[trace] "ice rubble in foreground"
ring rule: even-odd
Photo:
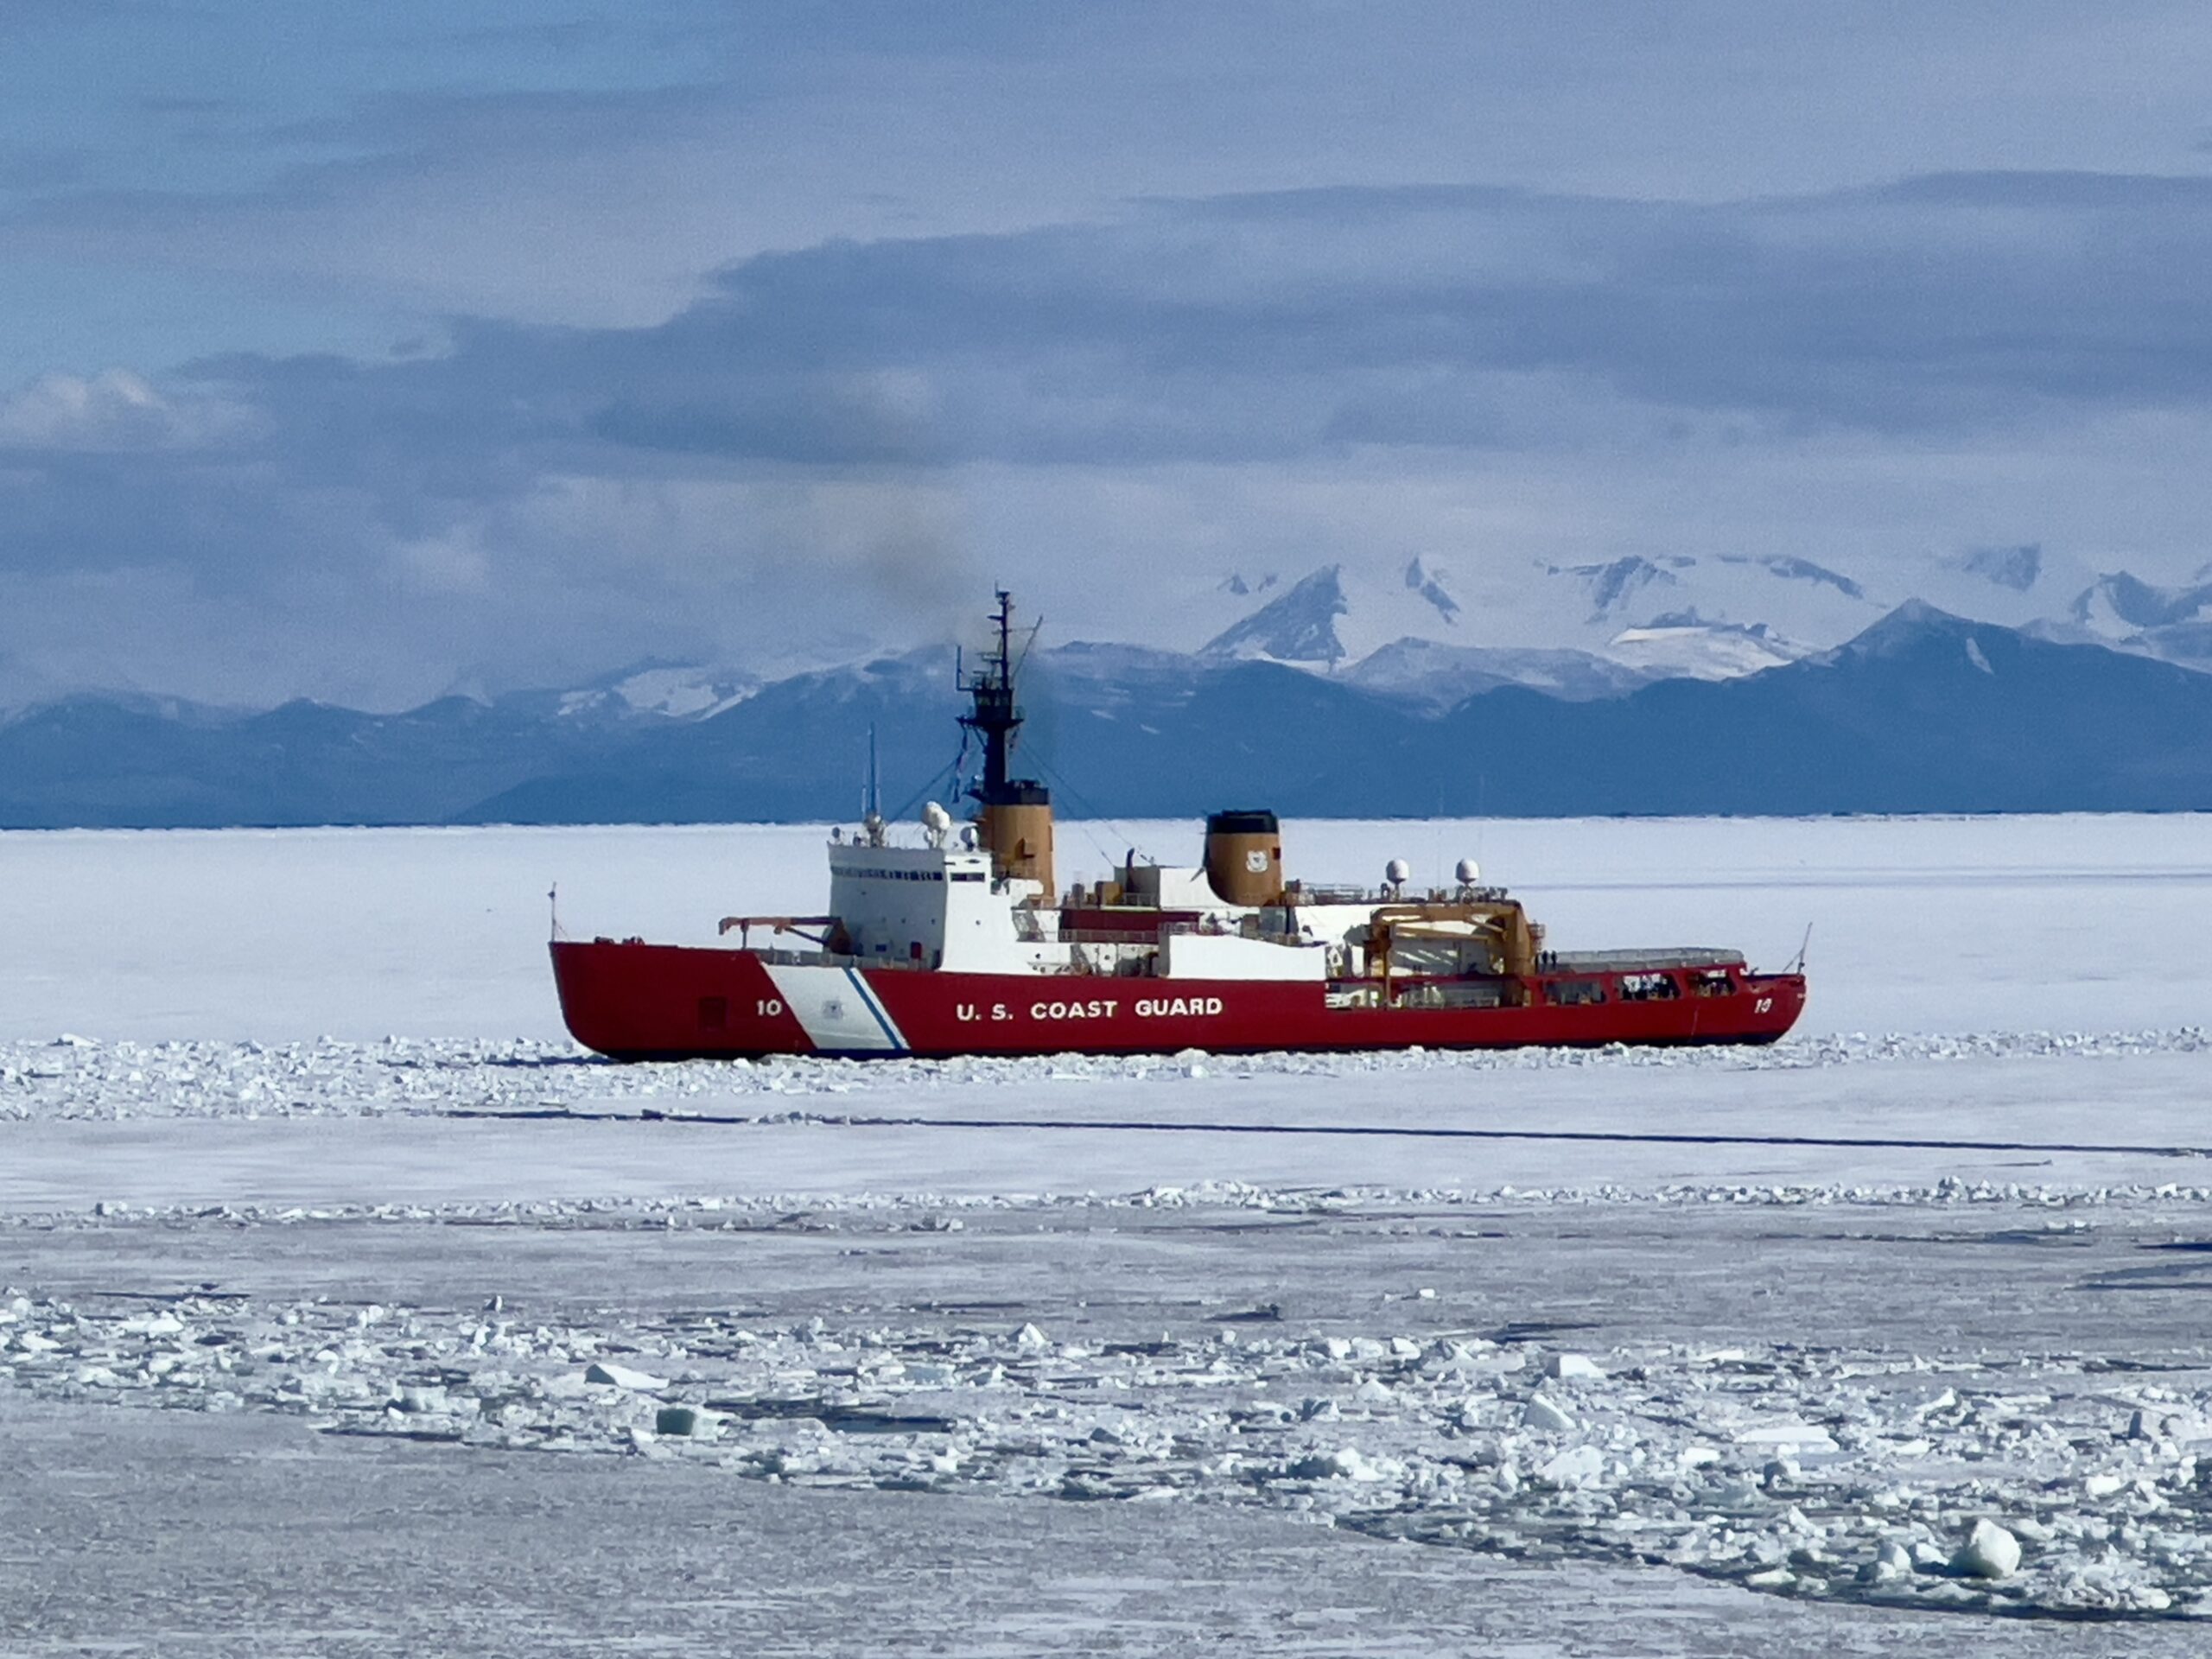
[[[2212,1606],[2212,1374],[2160,1372],[2158,1382],[2075,1358],[1897,1357],[1783,1346],[1705,1350],[1659,1343],[1586,1356],[1471,1335],[1422,1342],[1389,1332],[1320,1337],[1282,1333],[1259,1313],[1204,1338],[1082,1344],[1029,1325],[838,1328],[820,1319],[768,1329],[709,1312],[541,1325],[480,1313],[200,1294],[74,1305],[0,1290],[0,1378],[46,1401],[287,1413],[334,1433],[400,1436],[470,1448],[702,1459],[741,1477],[799,1484],[1257,1505],[1367,1533],[1536,1560],[1575,1557],[1670,1566],[1772,1593],[1966,1611],[2082,1617],[2205,1617]],[[629,1212],[640,1225],[755,1226],[743,1206],[700,1204]],[[941,1214],[909,1217],[913,1226],[957,1225]]]
[[[1173,1079],[1192,1076],[1350,1077],[1450,1070],[1493,1071],[1658,1068],[1726,1072],[1790,1071],[1868,1064],[2195,1053],[2212,1047],[2202,1027],[2110,1033],[2044,1031],[1934,1035],[1848,1035],[1788,1040],[1770,1047],[1545,1049],[1465,1052],[1414,1051],[1363,1054],[1268,1053],[1246,1056],[1043,1057],[852,1062],[810,1058],[615,1065],[563,1041],[386,1039],[383,1041],[105,1043],[72,1034],[46,1042],[0,1043],[0,1118],[450,1115],[460,1103],[473,1111],[554,1109],[626,1102],[664,1107],[689,1101],[944,1090],[1065,1079]]]

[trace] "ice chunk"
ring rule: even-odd
[[[1389,1478],[1399,1470],[1392,1459],[1369,1459],[1356,1447],[1345,1447],[1325,1452],[1309,1453],[1291,1462],[1287,1471],[1294,1478],[1307,1479],[1340,1479],[1361,1483],[1376,1483]]]
[[[1537,1471],[1537,1478],[1544,1484],[1564,1491],[1597,1484],[1604,1474],[1604,1456],[1596,1446],[1586,1445],[1572,1447],[1553,1457]]]
[[[1527,1427],[1548,1432],[1564,1432],[1574,1427],[1574,1419],[1563,1408],[1538,1394],[1530,1399],[1523,1414],[1523,1422]]]
[[[686,1438],[707,1438],[711,1436],[715,1424],[713,1415],[689,1405],[664,1405],[658,1409],[655,1420],[655,1433],[660,1436]]]
[[[1580,1354],[1562,1352],[1551,1355],[1546,1362],[1546,1373],[1550,1377],[1561,1380],[1595,1379],[1603,1378],[1606,1374],[1603,1369],[1586,1357]]]
[[[1817,1452],[1833,1452],[1838,1449],[1826,1427],[1794,1420],[1747,1427],[1738,1432],[1734,1437],[1738,1444],[1751,1446],[1790,1447]]]
[[[608,1362],[594,1361],[585,1370],[584,1380],[588,1382],[643,1392],[655,1392],[667,1388],[669,1384],[665,1379]]]
[[[1885,1541],[1878,1548],[1875,1559],[1860,1568],[1857,1576],[1861,1583],[1877,1584],[1886,1583],[1910,1577],[1913,1570],[1912,1556],[1900,1542],[1893,1539]]]
[[[2008,1577],[2018,1568],[2021,1557],[2020,1545],[2013,1535],[2005,1528],[1986,1518],[1976,1521],[1965,1543],[1951,1560],[1952,1571],[1964,1576],[1993,1580]]]
[[[1021,1349],[1032,1351],[1042,1349],[1050,1345],[1049,1339],[1034,1323],[1025,1323],[1014,1334],[1014,1344]]]

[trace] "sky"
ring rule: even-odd
[[[1192,599],[1230,573],[1427,563],[1481,594],[1470,639],[1528,643],[1514,596],[1544,564],[1645,556],[1804,556],[1900,594],[1979,548],[2036,544],[2093,569],[2180,582],[2212,561],[2212,14],[2186,3],[384,3],[0,0],[0,703],[99,688],[256,705],[302,696],[372,708],[578,681],[648,657],[774,670],[946,636],[1005,581],[1070,635],[1191,645]]]

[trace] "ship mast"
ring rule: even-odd
[[[982,806],[1005,804],[1009,783],[1010,754],[1025,715],[1016,702],[1011,650],[1012,613],[1010,593],[997,590],[998,607],[990,619],[995,628],[995,646],[985,654],[980,671],[961,676],[958,688],[971,696],[972,711],[960,716],[960,724],[980,735],[983,747],[983,775],[969,793]]]
[[[1011,595],[997,589],[998,606],[991,619],[996,638],[976,671],[961,673],[957,686],[971,698],[971,709],[959,717],[961,725],[979,735],[983,747],[983,776],[969,792],[980,808],[977,820],[982,845],[991,850],[999,875],[1037,881],[1046,903],[1053,900],[1052,817],[1049,790],[1035,780],[1011,777],[1011,754],[1025,715],[1016,699]]]

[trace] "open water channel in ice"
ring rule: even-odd
[[[102,1525],[62,1502],[73,1482],[149,1466],[173,1547],[200,1510],[237,1516],[193,1470],[208,1440],[136,1426],[220,1421],[231,1468],[314,1452],[321,1491],[433,1490],[447,1509],[524,1479],[558,1529],[582,1494],[633,1512],[640,1491],[736,1527],[837,1524],[862,1564],[909,1549],[914,1502],[949,1503],[933,1534],[975,1533],[969,1568],[914,1596],[1033,1595],[1039,1619],[947,1651],[1075,1649],[1204,1647],[1223,1637],[1286,1651],[1436,1651],[1516,1641],[1610,1651],[1944,1649],[1993,1614],[2113,1620],[2111,1651],[2190,1651],[2212,1587],[2212,1173],[2204,921],[2212,912],[2212,823],[2189,818],[1287,825],[1293,866],[1321,880],[1475,853],[1570,947],[1713,942],[1779,963],[1811,923],[1814,999],[1802,1033],[1769,1051],[612,1067],[559,1035],[541,948],[551,880],[570,930],[706,940],[719,913],[817,904],[821,835],[783,829],[0,836],[0,1422],[35,1448],[67,1425],[80,1464],[50,1456],[39,1548],[10,1537],[0,1628],[65,1651],[94,1626]],[[1261,1620],[1148,1627],[1125,1596],[1088,1627],[1065,1582],[1009,1563],[997,1516],[1042,1503],[1053,1536],[1172,1587],[1177,1570],[1114,1516],[1167,1505],[1210,1586]],[[555,1550],[530,1557],[547,1630],[604,1631],[605,1581]],[[1237,1560],[1302,1576],[1357,1629],[1306,1628],[1280,1584],[1237,1586]],[[413,1625],[464,1646],[465,1596],[421,1564]],[[668,1627],[715,1630],[762,1586],[731,1567]],[[1459,1567],[1378,1572],[1379,1600],[1316,1535]],[[1179,850],[1164,826],[1065,830],[1064,862],[1095,838]],[[2009,1646],[2082,1651],[2082,1626],[2009,1624]],[[396,1614],[366,1593],[322,1615],[389,1640]],[[789,1650],[879,1650],[867,1630],[816,1624]],[[1621,1618],[1529,1620],[1529,1605],[1594,1597]],[[408,1535],[458,1549],[467,1535],[426,1520]]]

